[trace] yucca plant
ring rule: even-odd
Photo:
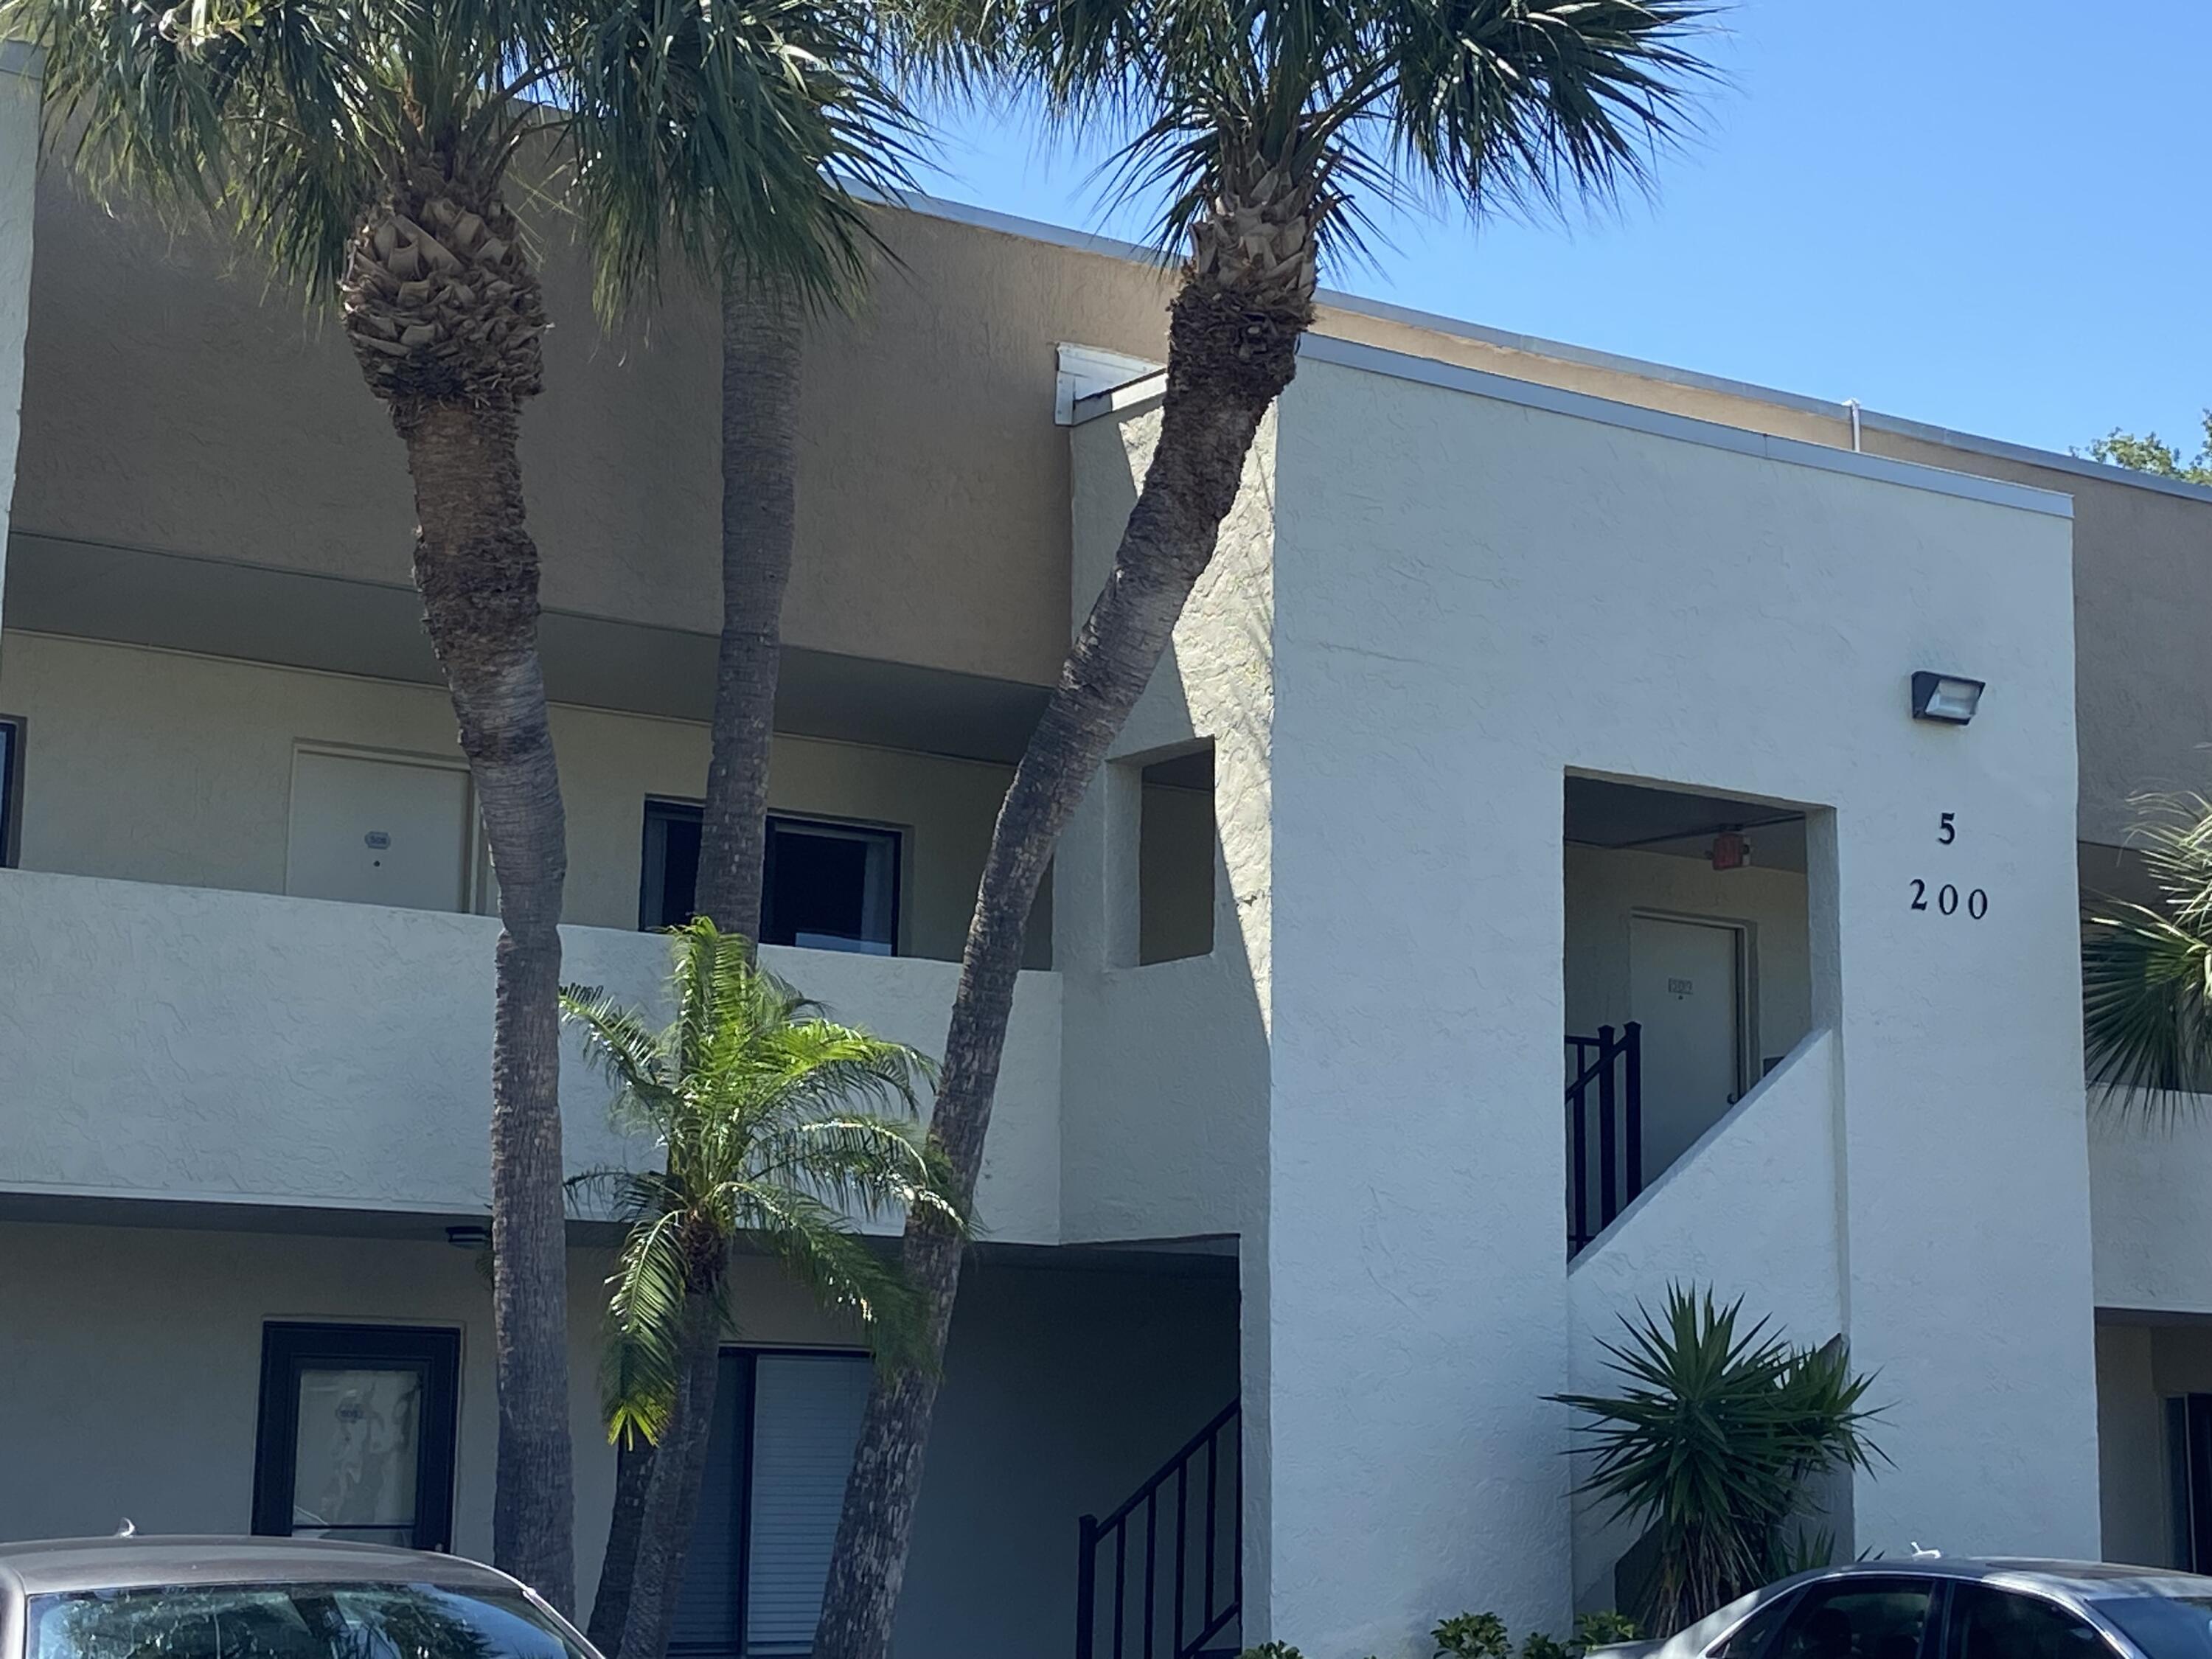
[[[2140,820],[2131,838],[2154,892],[2150,903],[2098,897],[2085,909],[2082,945],[2085,1040],[2089,1080],[2107,1091],[2106,1098],[2123,1109],[2168,1116],[2212,1090],[2212,805],[2198,795],[2145,795],[2135,800]]]
[[[1366,207],[1413,197],[1448,202],[1477,217],[1499,206],[1551,210],[1643,184],[1653,156],[1688,120],[1690,93],[1707,74],[1693,39],[1713,8],[1701,0],[916,0],[922,36],[963,42],[994,79],[1036,93],[1053,118],[1087,134],[1121,138],[1121,179],[1165,199],[1157,242],[1176,264],[1158,441],[1106,578],[1018,766],[994,828],[967,939],[933,1129],[966,1193],[977,1179],[1030,915],[1055,845],[1164,653],[1175,624],[1212,558],[1267,410],[1293,378],[1300,340],[1312,324],[1322,252],[1353,246]],[[816,1659],[883,1659],[887,1652],[935,1395],[927,1372],[878,1382],[866,1413],[816,1641]],[[961,1256],[959,1241],[916,1217],[906,1232],[908,1269],[929,1298],[932,1345],[948,1335]]]
[[[720,1342],[732,1321],[728,1273],[732,1250],[744,1241],[775,1255],[825,1304],[856,1316],[888,1366],[912,1358],[919,1330],[916,1300],[897,1271],[855,1231],[853,1220],[927,1210],[957,1232],[963,1225],[941,1166],[927,1151],[917,1123],[920,1093],[933,1075],[929,1060],[910,1048],[837,1023],[754,961],[749,942],[701,918],[673,933],[672,1022],[661,1030],[600,990],[571,986],[562,992],[562,1009],[613,1085],[615,1122],[653,1145],[650,1164],[579,1175],[571,1188],[624,1224],[625,1235],[611,1288],[603,1396],[611,1439],[647,1438],[657,1446],[619,1659],[662,1652],[678,1593],[713,1414]]]
[[[1745,1326],[1741,1301],[1720,1307],[1711,1292],[1670,1286],[1662,1314],[1623,1320],[1627,1339],[1605,1346],[1625,1390],[1618,1395],[1563,1395],[1551,1397],[1582,1414],[1577,1428],[1593,1467],[1577,1491],[1611,1503],[1612,1516],[1643,1528],[1653,1547],[1654,1566],[1638,1617],[1655,1632],[1674,1631],[1787,1571],[1795,1529],[1814,1478],[1832,1471],[1869,1469],[1882,1455],[1868,1436],[1877,1411],[1864,1405],[1872,1378],[1851,1371],[1847,1347],[1840,1340],[1816,1347],[1794,1346],[1760,1320]]]

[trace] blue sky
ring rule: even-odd
[[[1729,78],[1706,101],[1704,133],[1662,165],[1658,196],[1565,228],[1493,222],[1474,228],[1452,210],[1389,217],[1378,267],[1324,273],[1332,285],[1508,329],[1650,359],[2055,449],[2080,444],[2117,424],[2191,441],[2212,395],[2212,215],[2202,191],[2206,76],[2212,73],[2212,0],[1739,0],[1707,48]],[[933,193],[1045,221],[1142,236],[1143,212],[1103,213],[1091,177],[1099,155],[1041,145],[1021,123],[965,114],[947,120],[939,161],[922,179]]]

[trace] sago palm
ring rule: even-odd
[[[208,216],[311,295],[335,298],[368,390],[385,404],[408,456],[418,522],[412,568],[447,682],[500,888],[491,1120],[495,1348],[500,1413],[493,1555],[564,1608],[573,1602],[573,1498],[568,1437],[556,996],[566,852],[562,809],[537,646],[538,556],[526,527],[516,441],[522,404],[539,391],[545,313],[530,240],[510,205],[512,169],[527,155],[543,198],[577,207],[609,300],[653,273],[664,252],[745,246],[749,263],[805,292],[836,283],[858,258],[857,214],[821,185],[825,173],[880,183],[902,115],[865,70],[874,49],[867,12],[832,3],[718,8],[703,0],[207,0],[174,8],[143,0],[0,0],[0,32],[42,48],[49,133],[56,151],[98,188]]]
[[[1477,215],[1497,204],[1553,208],[1643,180],[1652,150],[1683,122],[1687,89],[1706,71],[1690,47],[1709,6],[1693,0],[936,0],[926,12],[956,70],[969,60],[1041,92],[1050,112],[1072,127],[1119,129],[1123,179],[1167,197],[1159,242],[1182,264],[1169,315],[1169,351],[1159,439],[1108,575],[1018,766],[997,822],[970,925],[932,1128],[967,1194],[977,1177],[1028,918],[1056,842],[1163,655],[1176,619],[1212,556],[1265,411],[1293,376],[1298,342],[1312,322],[1320,257],[1354,235],[1364,208],[1406,195],[1439,195]],[[878,1380],[856,1456],[816,1650],[817,1659],[884,1659],[901,1582],[936,1385],[927,1370]],[[929,1299],[929,1336],[939,1348],[949,1329],[962,1245],[924,1216],[909,1219],[905,1246],[910,1273]]]
[[[2089,1081],[2106,1090],[2106,1100],[2121,1109],[2168,1115],[2212,1090],[2212,804],[2194,794],[2147,796],[2136,802],[2142,817],[2132,839],[2153,890],[2150,903],[2097,898],[2085,910],[2082,945],[2085,1036]]]
[[[749,942],[700,918],[676,933],[669,995],[674,1018],[664,1030],[599,991],[568,987],[562,1005],[615,1088],[615,1121],[653,1143],[654,1168],[602,1170],[575,1178],[580,1191],[599,1196],[627,1229],[611,1297],[605,1400],[612,1438],[646,1437],[658,1447],[619,1659],[663,1652],[680,1586],[713,1414],[720,1340],[731,1320],[728,1271],[732,1250],[745,1242],[773,1253],[827,1305],[853,1313],[870,1332],[880,1357],[896,1365],[913,1349],[915,1301],[895,1267],[872,1252],[852,1220],[926,1211],[957,1232],[961,1217],[917,1123],[919,1091],[933,1077],[930,1061],[912,1048],[836,1023],[753,961]]]
[[[1811,1482],[1830,1471],[1869,1469],[1881,1455],[1867,1437],[1875,1412],[1863,1403],[1872,1379],[1851,1371],[1846,1346],[1838,1340],[1817,1348],[1793,1346],[1761,1321],[1745,1325],[1740,1302],[1722,1308],[1711,1295],[1673,1286],[1662,1314],[1627,1322],[1625,1342],[1604,1345],[1625,1391],[1618,1395],[1562,1395],[1552,1398],[1576,1410],[1593,1467],[1579,1490],[1611,1504],[1613,1516],[1644,1528],[1654,1550],[1645,1604],[1632,1610],[1658,1632],[1677,1631],[1761,1583],[1794,1571],[1792,1527],[1805,1522]]]

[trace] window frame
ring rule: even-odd
[[[20,863],[21,804],[23,793],[24,753],[27,744],[27,720],[21,716],[0,714],[0,729],[5,729],[5,740],[0,740],[0,868],[17,868]]]
[[[759,1360],[769,1358],[842,1358],[861,1363],[873,1363],[867,1349],[836,1344],[810,1345],[724,1343],[718,1351],[718,1360],[738,1359],[744,1366],[744,1413],[739,1424],[738,1474],[732,1493],[735,1568],[729,1589],[731,1628],[735,1637],[733,1649],[701,1643],[669,1641],[670,1659],[744,1659],[747,1642],[750,1590]]]
[[[876,820],[842,817],[831,815],[770,810],[765,814],[762,878],[761,944],[774,943],[768,939],[778,830],[822,830],[857,839],[877,838],[888,842],[887,894],[890,939],[886,942],[890,957],[907,955],[904,907],[910,827]],[[702,800],[655,793],[644,796],[641,823],[638,930],[656,931],[673,924],[653,919],[660,910],[666,883],[665,831],[656,848],[655,826],[681,820],[697,824],[703,817]],[[830,949],[823,946],[793,946],[797,948]]]
[[[251,1528],[256,1536],[292,1537],[298,1450],[299,1378],[302,1370],[322,1365],[356,1369],[419,1370],[424,1379],[422,1422],[416,1456],[415,1522],[410,1547],[441,1552],[452,1548],[461,1338],[459,1328],[269,1320],[264,1322]]]

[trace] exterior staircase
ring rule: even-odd
[[[1075,1659],[1234,1659],[1242,1648],[1242,1457],[1240,1404],[1233,1400],[1105,1518],[1085,1514],[1079,1520]]]

